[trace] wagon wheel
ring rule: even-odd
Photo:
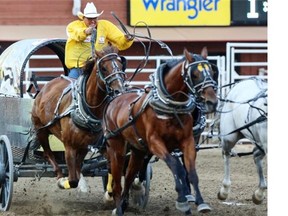
[[[150,189],[150,184],[152,177],[152,167],[150,163],[148,163],[146,171],[146,177],[144,181],[143,182],[145,189],[145,193],[143,203],[141,207],[144,209],[144,207],[145,209],[148,202]]]
[[[6,135],[2,135],[1,137],[0,135],[0,191],[1,189],[0,198],[0,211],[5,211],[9,210],[12,198],[13,190],[14,172],[12,151],[10,142],[7,136]]]

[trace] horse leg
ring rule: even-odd
[[[76,162],[76,175],[79,180],[78,185],[78,187],[79,191],[84,193],[88,192],[88,185],[82,173],[81,172],[81,166],[88,151],[87,147],[82,149],[79,149],[78,152]]]
[[[225,137],[221,140],[222,149],[222,153],[224,164],[224,178],[222,182],[222,185],[217,195],[218,199],[221,200],[226,200],[230,192],[231,185],[230,172],[230,165],[231,151],[232,149],[235,145],[237,141],[240,137],[235,133]]]
[[[188,186],[189,193],[186,195],[186,199],[187,197],[188,202],[195,202],[195,198],[192,194],[190,183],[188,174],[187,172],[186,178],[186,182]],[[200,134],[196,136],[194,136],[194,140],[196,144],[196,146],[199,142],[200,138]],[[182,163],[185,169],[186,171],[187,169],[184,162],[184,156],[182,153],[181,157]]]
[[[195,165],[196,159],[196,157],[197,153],[195,148],[194,145],[190,145],[184,144],[184,149],[182,150],[183,154],[184,163],[185,165],[189,181],[192,185],[195,193],[195,203],[197,206],[198,213],[199,212],[204,213],[209,212],[211,211],[211,207],[207,204],[204,201],[201,194],[199,187],[199,180],[196,169],[196,163]],[[188,139],[186,142],[190,142]]]
[[[218,199],[222,200],[226,200],[230,192],[231,183],[230,174],[230,152],[223,151],[222,154],[223,154],[224,166],[224,178],[220,190],[217,195]]]
[[[51,164],[56,175],[57,180],[63,177],[62,169],[59,166],[50,147],[48,138],[49,134],[47,131],[43,130],[44,131],[39,131],[37,134],[37,138],[39,143],[40,143],[44,151],[43,156],[45,159],[46,160]]]
[[[189,203],[190,202],[195,202],[195,198],[192,194],[190,183],[189,178],[187,171],[186,172],[186,179],[185,177],[188,189],[188,195],[187,193],[186,197]],[[183,153],[181,157],[181,162],[183,165],[185,169],[186,171],[187,169],[184,162]],[[176,156],[173,156],[179,158],[180,161],[180,157]]]
[[[111,172],[113,179],[113,198],[115,202],[116,208],[112,211],[112,215],[116,215],[120,216],[123,215],[122,205],[121,200],[122,202],[121,196],[122,190],[121,181],[125,160],[126,157],[125,144],[122,144],[118,137],[109,140],[109,144],[106,145],[108,158],[108,163],[110,163]]]
[[[168,152],[167,156],[163,159],[172,172],[175,182],[175,188],[178,194],[177,200],[176,203],[176,208],[187,215],[191,214],[191,207],[188,202],[186,196],[187,195],[189,191],[188,186],[186,182],[186,173],[182,164],[179,160],[179,159],[174,157],[170,154]]]
[[[148,155],[150,156],[145,156],[144,159],[143,165],[140,171],[139,170],[139,175],[138,177],[140,182],[142,182],[146,180],[146,172],[148,165],[149,162],[153,155]]]
[[[265,197],[264,193],[267,188],[266,180],[265,179],[263,169],[263,160],[265,156],[265,154],[262,150],[257,147],[255,147],[253,152],[254,160],[255,163],[257,168],[257,172],[259,177],[259,184],[258,188],[254,193],[252,197],[253,203],[257,204],[257,205],[262,203]]]
[[[108,168],[108,179],[106,187],[106,191],[104,195],[104,202],[107,203],[111,203],[113,200],[113,190],[112,188],[113,184],[112,186],[113,178],[111,173],[111,169]]]
[[[68,179],[64,178],[59,179],[58,182],[58,187],[62,189],[64,189],[77,188],[79,180],[77,177],[76,172],[76,150],[70,147],[67,147],[67,145],[64,146],[66,146],[65,153],[65,159],[68,170]]]
[[[106,151],[107,167],[108,173],[108,177],[106,187],[106,189],[103,200],[104,200],[104,203],[109,204],[113,202],[114,201],[113,198],[113,178],[111,170],[111,162],[109,158],[109,156]]]
[[[137,174],[141,168],[144,160],[145,154],[135,149],[131,152],[131,153],[125,177],[125,181],[123,193],[122,198],[123,199],[127,200],[127,204],[128,204],[129,196],[129,190],[131,186],[131,193],[132,199],[134,204],[141,206],[144,202],[145,190],[143,183],[139,181],[139,178],[135,178]]]
[[[188,202],[186,196],[188,193],[188,187],[185,179],[186,177],[186,173],[182,164],[179,160],[180,159],[174,157],[168,152],[164,142],[162,141],[160,137],[154,135],[153,136],[149,136],[150,140],[148,140],[149,145],[149,149],[152,154],[156,156],[160,159],[164,161],[173,174],[173,175],[175,182],[175,189],[178,194],[177,200],[176,203],[176,208],[182,212],[188,215],[190,214],[191,216],[191,207]]]

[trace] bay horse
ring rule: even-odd
[[[184,52],[184,56],[181,60],[163,64],[159,67],[151,77],[151,85],[140,91],[128,91],[114,98],[107,106],[103,120],[103,128],[106,141],[107,156],[109,163],[113,179],[113,196],[116,206],[112,213],[119,215],[123,215],[129,203],[129,190],[134,180],[136,174],[141,170],[145,156],[150,155],[154,155],[165,162],[173,174],[178,195],[176,203],[176,208],[183,212],[190,214],[191,208],[185,196],[189,193],[186,181],[186,172],[181,162],[170,154],[175,149],[179,149],[183,152],[185,165],[190,183],[193,185],[196,196],[195,202],[198,206],[198,211],[204,212],[210,211],[210,207],[203,201],[198,185],[198,176],[196,170],[196,152],[193,134],[193,118],[191,113],[195,108],[195,94],[198,94],[200,99],[205,101],[207,111],[215,110],[218,102],[216,91],[215,73],[207,59],[208,53],[207,48],[203,47],[201,54],[190,54],[185,47]],[[124,167],[126,155],[126,150],[129,146],[131,153],[125,176],[124,189],[122,193],[121,178]]]
[[[93,58],[86,63],[83,73],[77,80],[63,76],[53,79],[44,86],[36,97],[32,109],[32,114],[31,119],[33,124],[34,142],[33,149],[41,145],[44,151],[43,155],[51,164],[57,176],[58,182],[58,186],[63,189],[76,188],[78,185],[82,163],[88,150],[88,145],[94,144],[103,137],[102,124],[103,111],[106,105],[114,95],[116,95],[125,90],[124,80],[125,78],[124,70],[125,64],[125,58],[118,55],[118,49],[113,46],[107,46],[100,51],[96,51],[95,59]],[[51,133],[64,143],[65,151],[65,159],[68,170],[68,179],[64,178],[62,170],[57,163],[50,147],[48,137]]]
[[[259,184],[257,190],[252,194],[252,199],[255,204],[261,204],[265,197],[264,193],[267,188],[267,186],[263,170],[263,160],[267,152],[267,117],[268,113],[267,108],[268,105],[267,100],[267,81],[256,77],[255,77],[238,82],[229,92],[223,101],[223,106],[220,112],[220,123],[219,127],[223,158],[224,160],[224,179],[220,190],[217,197],[221,200],[226,200],[230,192],[231,183],[230,174],[230,158],[233,153],[230,153],[232,149],[239,140],[245,138],[250,140],[255,146],[253,150],[253,156],[257,169],[259,180]]]

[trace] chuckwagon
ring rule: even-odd
[[[17,182],[19,177],[55,177],[55,173],[52,166],[43,158],[43,149],[40,147],[36,149],[31,148],[33,145],[33,139],[31,139],[31,111],[36,95],[40,90],[44,83],[62,74],[67,75],[68,71],[64,63],[66,39],[58,39],[27,39],[16,42],[6,49],[0,56],[0,117],[1,121],[0,128],[0,188],[1,192],[0,201],[0,211],[8,211],[11,204],[13,191],[13,182]],[[88,153],[85,158],[81,171],[84,176],[97,176],[102,177],[104,192],[106,188],[108,171],[106,158],[98,151],[97,146],[88,145]],[[53,61],[58,61],[59,71],[37,73],[27,69],[27,64],[33,64],[33,59],[37,59],[37,52],[42,54],[48,51],[57,56]],[[65,177],[69,174],[65,161],[64,150],[63,144],[54,136],[50,134],[49,141],[55,158]],[[150,178],[149,176],[146,186],[149,188]],[[148,170],[148,175],[151,175],[151,166]]]

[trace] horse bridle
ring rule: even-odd
[[[123,67],[122,69],[119,68],[115,60],[118,59],[122,64],[123,65],[126,65],[126,61],[124,57],[120,57],[117,53],[110,53],[106,55],[97,60],[96,65],[97,63],[97,73],[100,78],[104,83],[106,87],[106,89],[108,93],[113,91],[112,89],[111,91],[110,85],[112,82],[118,79],[122,83],[124,83],[125,78],[125,74],[124,70],[125,70],[124,66]],[[109,61],[107,60],[111,60],[112,68],[113,68],[112,73],[105,77],[103,72],[101,69],[101,64],[105,61]]]
[[[210,86],[212,86],[215,91],[217,90],[217,83],[211,76],[209,72],[206,68],[205,66],[208,65],[208,67],[211,71],[212,69],[210,62],[206,60],[195,61],[191,63],[190,64],[187,60],[182,63],[182,69],[181,74],[183,78],[184,81],[189,89],[193,94],[198,94],[196,95],[200,96],[202,91],[206,88]],[[195,83],[194,82],[192,78],[192,71],[193,67],[200,64],[204,70],[200,73],[203,74],[204,78],[201,82]]]

